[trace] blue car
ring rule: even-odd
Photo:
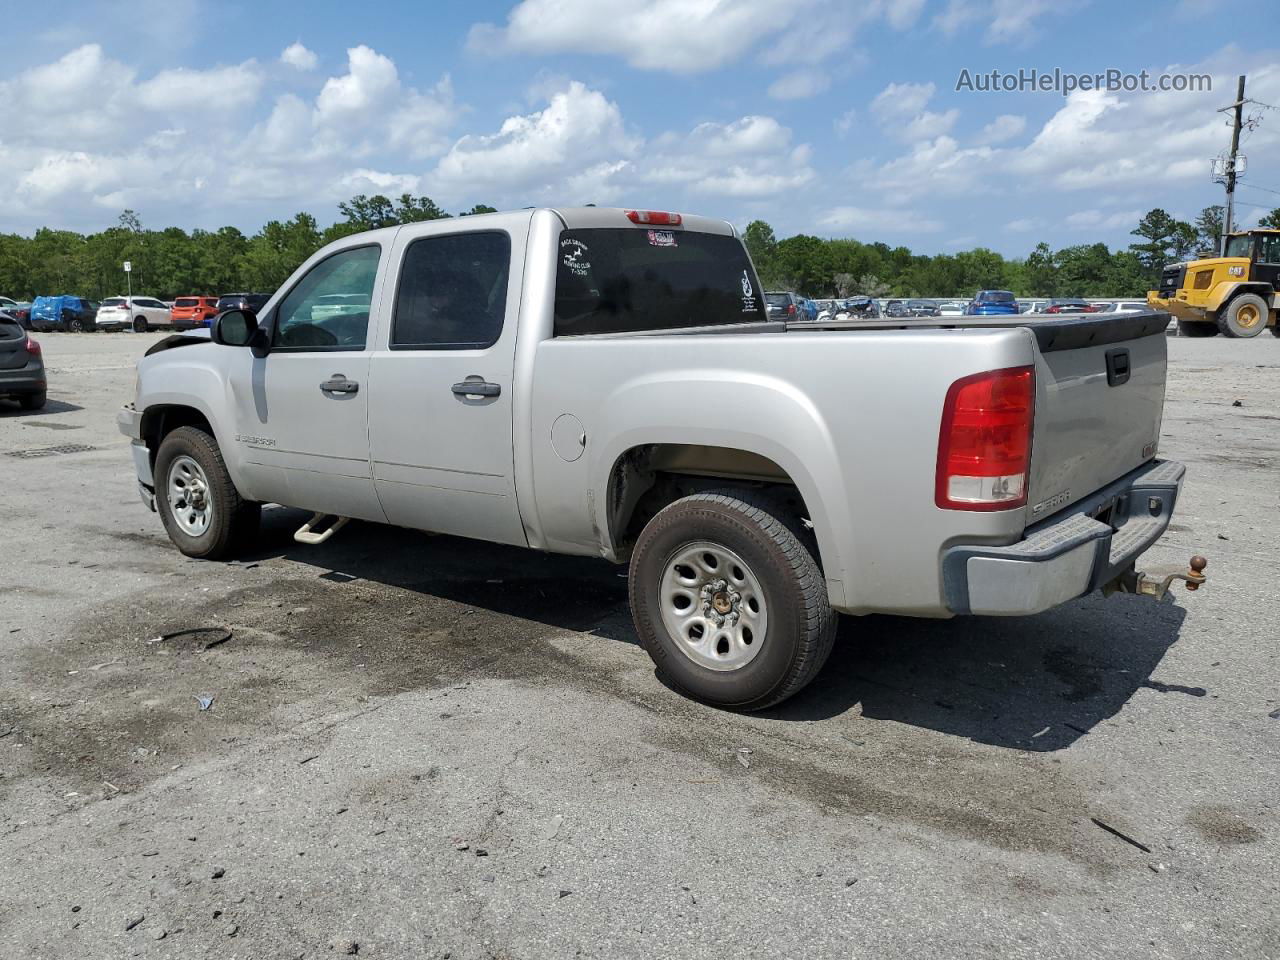
[[[966,315],[986,316],[1015,315],[1019,313],[1018,305],[1014,294],[1010,291],[998,290],[981,290],[976,293],[974,297],[967,305],[965,311]]]
[[[800,308],[801,318],[807,321],[816,322],[819,312],[818,307],[815,301],[805,298],[800,302]]]

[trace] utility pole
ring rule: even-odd
[[[1227,201],[1223,228],[1220,254],[1225,257],[1228,236],[1232,226],[1234,197],[1237,177],[1236,169],[1242,123],[1242,112],[1245,101],[1244,97],[1246,77],[1242,74],[1238,79],[1237,97],[1233,105],[1222,110],[1233,110],[1233,129],[1230,155],[1227,163],[1226,176],[1226,193]]]

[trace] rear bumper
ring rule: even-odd
[[[1002,547],[955,545],[944,552],[942,566],[945,599],[951,613],[1006,616],[1034,614],[1099,589],[1133,566],[1137,558],[1162,536],[1169,524],[1186,468],[1174,461],[1152,461],[1074,505],[1067,515],[1054,517],[1028,528],[1022,541]]]
[[[23,395],[46,392],[47,384],[45,369],[42,363],[11,370],[0,370],[0,395]]]

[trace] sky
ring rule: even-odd
[[[1253,25],[1275,24],[1274,0],[1238,0],[1227,17],[1213,0],[1114,3],[1100,0],[433,0],[352,3],[214,0],[0,0],[6,38],[0,86],[0,232],[31,233],[40,226],[90,231],[112,225],[124,207],[137,211],[146,227],[257,228],[307,210],[324,226],[338,218],[337,202],[359,193],[426,194],[454,213],[478,203],[504,208],[591,203],[716,215],[740,225],[764,218],[781,237],[801,233],[884,242],[934,254],[981,246],[1021,257],[1042,240],[1055,247],[1098,241],[1123,248],[1140,214],[1157,205],[1186,220],[1224,196],[1211,177],[1211,159],[1229,148],[1230,132],[1220,108],[1234,101],[1236,75],[1246,73],[1254,126],[1244,134],[1248,168],[1237,194],[1238,220],[1248,224],[1280,202],[1280,109],[1280,38]],[[1055,70],[1077,73],[1208,74],[1212,90],[1160,92],[956,89],[963,76]]]

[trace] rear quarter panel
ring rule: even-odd
[[[1015,330],[933,330],[547,339],[536,345],[530,414],[533,496],[520,499],[532,542],[560,552],[614,554],[606,501],[612,467],[629,448],[650,443],[702,444],[749,451],[772,459],[790,475],[806,502],[814,526],[833,604],[847,613],[894,612],[926,616],[947,616],[941,586],[939,551],[954,542],[1009,543],[1024,527],[1022,510],[976,513],[940,510],[933,504],[937,446],[943,400],[952,381],[979,371],[1031,363],[1036,352],[1030,332]],[[565,412],[581,420],[588,440],[583,456],[571,463],[561,459],[551,445],[552,423]]]

